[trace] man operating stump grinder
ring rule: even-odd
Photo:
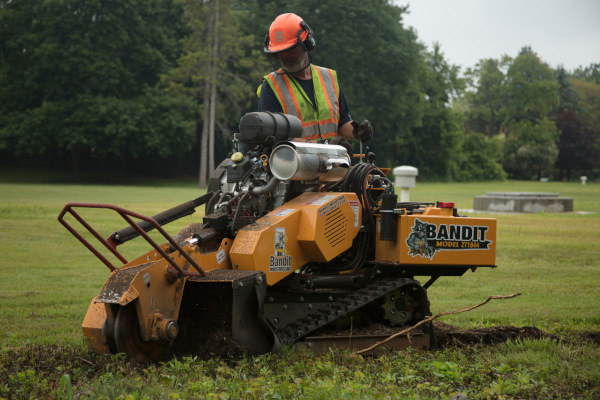
[[[315,47],[315,40],[313,32],[305,21],[296,14],[287,13],[278,16],[273,22],[265,38],[264,51],[268,56],[273,72],[264,77],[264,81],[257,91],[259,98],[258,111],[281,112],[296,116],[302,121],[303,135],[300,141],[323,141],[344,146],[352,154],[351,145],[348,140],[358,139],[361,143],[371,140],[373,135],[373,128],[367,120],[359,122],[352,120],[344,94],[339,85],[336,71],[312,64],[311,52]],[[274,70],[278,60],[282,68]]]

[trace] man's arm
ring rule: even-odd
[[[353,121],[349,121],[344,124],[338,128],[338,136],[340,136],[348,140],[354,140],[356,139],[353,134],[353,127],[351,123]]]

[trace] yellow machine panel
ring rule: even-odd
[[[358,199],[355,194],[336,194],[325,193],[316,196],[312,195],[301,198],[305,195],[300,196],[297,206],[302,207],[302,213],[298,238],[301,246],[310,257],[311,261],[328,262],[352,246],[353,240],[360,228],[361,210]]]
[[[352,193],[324,193],[306,192],[253,223],[241,229],[229,253],[233,269],[262,271],[266,273],[268,285],[274,284],[310,261],[319,262],[327,262],[349,249],[360,228],[361,210],[357,196]]]
[[[406,264],[495,266],[496,228],[496,220],[489,218],[454,217],[439,215],[399,215],[397,219],[397,230],[396,241],[381,241],[379,231],[382,218],[377,218],[377,235],[375,257],[376,261]]]

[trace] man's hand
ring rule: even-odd
[[[360,122],[352,121],[351,123],[353,127],[353,131],[352,133],[354,137],[358,140],[362,142],[366,142],[371,140],[373,136],[373,129],[371,125],[368,120],[364,120]]]
[[[340,136],[336,136],[329,140],[329,144],[343,146],[347,151],[349,156],[352,157],[354,153],[350,141],[347,140]]]

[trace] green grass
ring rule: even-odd
[[[473,312],[446,317],[450,324],[491,324],[532,325],[548,329],[562,329],[567,326],[598,326],[600,322],[600,293],[597,289],[600,277],[600,184],[518,182],[456,184],[423,183],[411,190],[411,201],[455,201],[459,209],[471,209],[473,196],[492,190],[513,191],[550,191],[573,197],[576,210],[593,212],[589,214],[567,213],[521,214],[474,214],[498,219],[497,260],[498,269],[481,268],[474,273],[468,272],[462,277],[441,277],[429,290],[433,313],[461,308],[478,303],[491,295],[522,293],[521,297],[508,301],[493,302]],[[90,301],[100,290],[110,272],[57,222],[57,215],[67,202],[111,203],[149,216],[201,195],[201,191],[191,186],[169,187],[90,185],[56,185],[1,183],[0,189],[0,315],[5,323],[0,325],[0,343],[76,341],[80,338],[79,326]],[[126,225],[121,218],[110,210],[80,210],[104,238]],[[120,247],[129,260],[147,251],[147,245],[140,238]],[[172,234],[190,222],[199,222],[203,213],[199,212],[165,227]]]
[[[12,399],[29,399],[35,397],[70,398],[67,393],[75,394],[77,399],[177,399],[182,398],[231,399],[290,399],[294,398],[317,399],[448,399],[460,392],[470,399],[597,399],[600,394],[600,370],[597,366],[600,350],[596,344],[568,344],[547,340],[509,341],[496,347],[472,347],[467,350],[453,348],[440,352],[422,352],[409,348],[398,354],[382,350],[377,357],[364,358],[337,351],[316,355],[300,347],[258,357],[246,357],[234,362],[216,359],[204,360],[189,357],[144,367],[125,362],[121,356],[103,357],[88,353],[50,347],[43,348],[7,349],[0,353],[0,360],[7,368],[0,367],[0,398],[6,394]]]
[[[90,301],[98,294],[110,271],[100,262],[65,229],[57,222],[57,216],[67,202],[81,202],[110,203],[147,215],[153,215],[168,208],[199,196],[199,190],[188,187],[171,187],[165,188],[122,186],[15,184],[0,184],[0,306],[0,344],[26,342],[37,343],[76,342],[81,340],[80,325]],[[104,237],[127,225],[115,212],[103,210],[78,210]],[[132,259],[147,251],[148,247],[140,238],[123,247],[125,256]],[[202,215],[198,213],[168,225],[167,229],[173,234],[190,222],[199,222]],[[78,228],[78,223],[69,217],[68,222]]]
[[[471,398],[600,398],[600,353],[596,345],[542,341],[510,342],[500,347],[428,353],[411,352],[374,358],[358,359],[338,354],[312,356],[299,350],[226,364],[219,361],[172,363],[145,369],[128,366],[118,357],[100,358],[85,351],[80,326],[91,299],[97,295],[110,272],[57,222],[57,216],[66,202],[90,202],[115,204],[149,216],[203,194],[191,184],[145,186],[20,183],[6,180],[0,186],[0,365],[0,397],[17,398],[47,397],[59,388],[62,377],[64,391],[69,382],[62,375],[69,373],[79,398],[173,398],[181,397],[262,398],[440,398],[463,392]],[[456,184],[420,183],[411,192],[411,201],[454,201],[459,209],[472,209],[473,197],[491,191],[535,191],[556,192],[574,199],[575,210],[590,213],[532,214],[474,214],[498,219],[497,269],[481,268],[462,277],[441,277],[428,291],[434,313],[462,308],[482,302],[490,295],[523,294],[512,300],[493,301],[471,312],[445,317],[441,321],[459,326],[532,325],[549,332],[566,335],[600,331],[600,188],[599,184],[519,182],[508,182]],[[93,210],[81,211],[105,237],[125,224],[116,214]],[[135,240],[124,246],[126,257],[132,258],[147,250],[145,242]],[[201,221],[201,212],[165,226],[172,235],[188,223]]]

